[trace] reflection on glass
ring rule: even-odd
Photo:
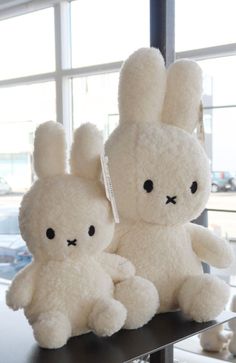
[[[176,50],[177,52],[219,45],[236,42],[236,29],[235,25],[236,1],[234,0],[176,0],[175,4],[176,10]]]
[[[73,79],[73,112],[74,128],[78,127],[81,123],[90,122],[96,124],[99,129],[103,131],[105,140],[118,124],[118,103],[117,99],[118,81],[118,73],[110,73],[108,74],[97,75],[86,77],[82,77]]]
[[[31,261],[31,256],[26,247],[20,235],[18,223],[18,210],[23,194],[30,186],[34,179],[32,160],[33,138],[35,128],[42,122],[56,119],[55,104],[55,86],[54,82],[48,82],[46,83],[4,88],[0,88],[0,98],[1,102],[0,115],[0,278],[11,279],[22,268]]]
[[[0,46],[1,50],[0,65],[0,79],[5,79],[18,77],[22,76],[54,71],[55,69],[54,21],[54,17],[53,8],[47,9],[0,21]]]
[[[203,71],[204,77],[203,87],[204,89],[204,99],[203,97],[204,106],[213,106],[232,105],[236,105],[236,71],[235,73],[236,65],[236,56],[228,56],[230,57],[225,57],[209,59],[202,61],[198,62]]]
[[[139,48],[145,46],[149,46],[149,0],[101,0],[97,1],[91,0],[79,0],[71,2],[72,39],[72,61],[73,67],[78,67],[120,61],[124,60],[130,53]]]

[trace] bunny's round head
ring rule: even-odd
[[[34,150],[34,164],[36,173],[39,178],[24,197],[21,205],[19,218],[21,233],[35,259],[46,260],[50,259],[59,260],[66,258],[76,258],[80,255],[90,255],[98,253],[105,249],[112,240],[114,228],[114,224],[109,203],[106,198],[104,188],[100,182],[100,165],[99,158],[103,148],[102,137],[95,127],[89,124],[84,125],[75,131],[70,160],[71,168],[71,174],[66,174],[65,148],[65,137],[63,128],[59,124],[52,122],[43,123],[36,131]]]
[[[177,61],[166,71],[163,59],[159,51],[153,48],[143,48],[132,54],[124,64],[121,70],[119,88],[119,101],[120,123],[106,143],[106,151],[110,161],[110,171],[113,184],[114,192],[121,217],[133,220],[162,225],[176,225],[185,223],[197,217],[203,209],[210,193],[210,172],[209,163],[203,148],[193,133],[199,117],[202,86],[201,71],[195,62],[185,60]]]

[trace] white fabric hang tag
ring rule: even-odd
[[[110,201],[114,218],[116,224],[120,223],[120,221],[117,207],[114,195],[111,178],[110,175],[108,163],[109,161],[107,155],[106,157],[104,153],[102,154],[101,154],[100,158],[102,170],[103,179],[105,187],[106,196],[109,201]]]

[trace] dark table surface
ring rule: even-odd
[[[34,340],[32,330],[24,316],[22,311],[13,312],[2,303],[0,305],[0,363],[123,363],[130,362],[134,359],[148,353],[152,353],[176,342],[201,332],[213,326],[227,321],[235,317],[236,314],[229,312],[224,312],[215,320],[211,322],[201,324],[187,320],[181,312],[177,312],[157,315],[147,325],[140,329],[131,331],[123,330],[115,334],[109,338],[100,338],[91,333],[82,336],[71,338],[65,347],[55,350],[41,349]]]

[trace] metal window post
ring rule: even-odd
[[[150,0],[150,44],[152,47],[159,48],[165,60],[167,66],[171,64],[175,59],[175,0]]]

